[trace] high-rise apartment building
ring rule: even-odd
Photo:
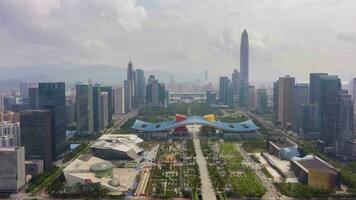
[[[278,81],[278,115],[277,119],[280,126],[285,129],[290,129],[292,125],[292,119],[294,91],[295,79],[292,77],[286,76],[284,77],[280,77]]]
[[[249,76],[249,44],[248,35],[246,30],[244,30],[241,37],[240,54],[240,97],[239,102],[240,106],[246,107],[248,102],[248,96]]]
[[[18,122],[13,123],[6,121],[2,121],[4,122],[0,122],[0,147],[12,147],[19,146],[21,145],[20,136],[20,123]]]
[[[25,147],[25,156],[27,160],[43,160],[44,163],[44,167],[47,171],[52,165],[52,151],[51,120],[51,114],[49,110],[28,110],[20,113],[21,140],[21,145]]]
[[[124,104],[124,89],[123,87],[119,85],[115,85],[114,87],[113,85],[113,97],[114,113],[118,115],[121,114],[125,113]]]
[[[26,182],[25,169],[25,151],[24,147],[9,147],[5,148],[0,148],[0,193],[12,193],[20,191],[24,187]]]
[[[66,124],[65,117],[66,113],[65,108],[65,82],[58,82],[56,83],[39,83],[39,109],[46,109],[50,111],[51,119],[51,132],[52,158],[53,160],[57,159],[61,156],[66,152]]]

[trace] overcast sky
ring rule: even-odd
[[[282,75],[288,74],[296,77],[298,82],[307,80],[309,72],[327,72],[339,75],[346,81],[356,73],[356,0],[350,0],[0,0],[0,66],[9,67],[42,64],[78,64],[82,65],[107,64],[124,67],[131,56],[134,63],[144,69],[152,69],[201,73],[207,68],[209,75],[230,75],[233,68],[239,67],[239,49],[241,32],[246,28],[250,39],[250,80],[257,82],[271,81]]]

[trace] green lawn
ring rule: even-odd
[[[266,141],[264,140],[255,140],[253,141],[247,141],[243,142],[242,146],[247,152],[251,153],[255,153],[262,152],[266,151]]]
[[[284,195],[291,197],[298,198],[313,198],[311,197],[325,198],[329,197],[332,192],[331,190],[328,190],[316,188],[311,187],[307,185],[296,183],[274,183],[275,187]]]

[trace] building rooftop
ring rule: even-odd
[[[106,134],[102,136],[92,145],[92,148],[108,149],[112,149],[124,152],[129,152],[127,151],[133,150],[137,153],[138,153],[144,150],[143,149],[137,145],[143,142],[143,140],[136,135],[130,134],[125,134],[121,135],[117,134]]]
[[[168,131],[176,128],[181,127],[188,125],[197,124],[204,126],[212,127],[218,129],[220,129],[227,132],[250,132],[255,131],[259,129],[260,128],[256,126],[252,120],[248,120],[243,122],[233,123],[229,123],[218,121],[209,121],[200,116],[190,116],[185,119],[185,120],[177,122],[176,120],[160,122],[161,123],[152,123],[143,121],[136,119],[135,123],[134,124],[131,128],[142,132],[157,132]]]
[[[277,147],[278,148],[284,148],[293,147],[297,145],[292,141],[287,138],[284,138],[280,137],[278,138],[274,138],[268,139],[270,143],[271,143]]]
[[[331,165],[318,157],[313,155],[308,155],[302,158],[296,157],[291,160],[295,162],[298,164],[307,171],[309,171],[309,169],[313,169],[317,170],[328,171],[333,173],[337,173],[336,169]]]

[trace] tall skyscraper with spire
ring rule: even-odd
[[[247,105],[248,99],[247,101],[248,96],[249,76],[249,47],[248,34],[246,30],[244,30],[241,37],[240,56],[240,95],[239,102],[240,106],[246,107]]]
[[[130,94],[130,98],[127,99],[130,99],[130,105],[133,107],[135,107],[136,100],[135,97],[135,90],[136,76],[136,72],[134,71],[133,64],[131,60],[131,58],[128,64],[127,71],[127,79],[130,83],[130,90],[132,90],[128,93],[124,93],[126,94]],[[124,110],[127,112],[129,112],[129,110]]]

